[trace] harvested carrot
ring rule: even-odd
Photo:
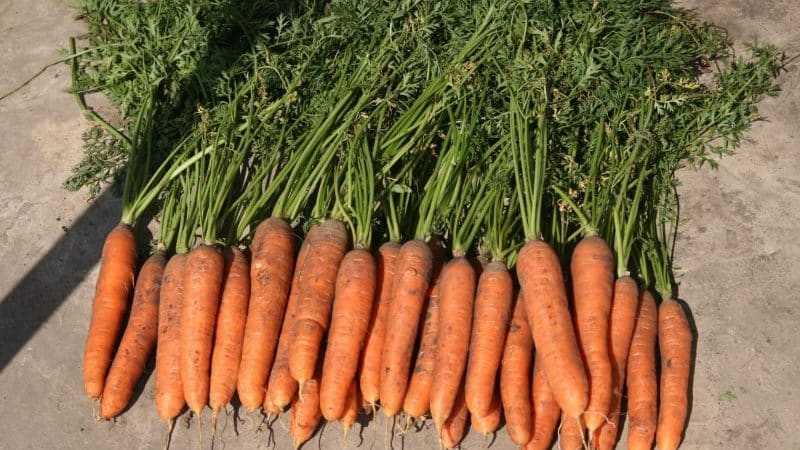
[[[320,404],[323,416],[328,420],[339,420],[346,411],[348,396],[348,391],[352,389],[357,371],[359,359],[367,334],[372,306],[376,290],[376,263],[371,253],[363,249],[354,249],[346,254],[342,260],[337,276],[330,330],[328,334],[320,387]]]
[[[557,254],[548,244],[540,240],[533,240],[524,245],[518,254],[517,271],[525,303],[528,318],[541,363],[557,401],[568,417],[577,418],[583,414],[588,401],[588,382],[571,319],[561,267]]]
[[[562,413],[561,425],[559,435],[559,450],[584,450],[585,446],[584,441],[584,426],[581,419],[574,418]]]
[[[155,401],[158,414],[162,420],[171,421],[179,415],[185,405],[184,393],[180,375],[180,323],[184,289],[183,282],[186,254],[176,254],[169,259],[164,270],[159,298],[158,334],[156,350],[155,381]]]
[[[487,416],[493,408],[495,385],[504,347],[514,293],[512,279],[504,263],[500,262],[490,262],[484,267],[479,279],[476,295],[465,385],[465,393],[467,405],[473,418]]]
[[[250,297],[244,333],[241,362],[237,382],[237,392],[243,407],[248,410],[253,411],[261,406],[264,401],[267,379],[272,366],[289,295],[294,264],[295,238],[290,225],[284,220],[277,218],[269,218],[260,223],[256,229],[251,246],[252,258],[250,269]]]
[[[470,414],[472,428],[476,431],[486,436],[495,432],[496,432],[500,425],[502,414],[502,408],[499,396],[495,395],[492,402],[487,415],[480,417],[474,414]]]
[[[612,394],[611,361],[608,345],[609,321],[613,293],[614,273],[614,260],[611,250],[603,239],[596,236],[587,236],[580,241],[572,253],[571,270],[575,311],[575,321],[578,341],[588,374],[589,388],[589,400],[584,413],[584,421],[591,437],[595,430],[604,424],[609,413]]]
[[[417,356],[403,404],[403,412],[410,418],[422,417],[429,412],[432,381],[436,351],[439,315],[440,289],[440,277],[436,277],[433,281],[423,324]]]
[[[533,344],[525,309],[525,301],[519,292],[515,302],[513,313],[504,346],[500,371],[500,389],[503,408],[506,419],[506,428],[512,441],[519,446],[526,444],[531,439],[531,421],[532,415],[530,390],[531,362],[533,354]]]
[[[431,249],[426,243],[419,240],[412,240],[402,246],[395,262],[395,276],[393,282],[393,291],[386,322],[385,342],[392,345],[384,345],[381,360],[380,392],[379,396],[383,413],[389,417],[394,416],[402,407],[408,385],[411,360],[418,332],[420,318],[432,273],[433,259]]]
[[[658,339],[661,357],[660,399],[656,443],[659,450],[674,450],[679,447],[687,417],[688,405],[689,380],[691,368],[692,346],[692,334],[689,322],[683,308],[680,303],[673,299],[668,298],[663,300],[658,310]]]
[[[132,229],[128,225],[120,224],[107,235],[102,251],[101,262],[92,308],[92,314],[84,352],[83,371],[84,391],[93,400],[99,399],[103,392],[107,374],[113,358],[116,344],[123,327],[123,322],[128,309],[129,296],[133,287],[136,263],[136,243]]]
[[[291,376],[302,386],[304,382],[312,377],[320,355],[320,347],[323,338],[329,327],[338,269],[345,254],[348,241],[348,235],[345,225],[337,220],[327,220],[312,227],[305,239],[309,241],[306,270],[300,271],[297,286],[298,293],[296,315],[291,333],[292,338],[289,344],[289,368]]]
[[[626,373],[628,430],[627,446],[631,450],[647,450],[651,449],[656,430],[658,392],[655,353],[658,319],[658,313],[654,298],[649,291],[645,290],[641,292],[640,306],[633,337],[631,342]]]
[[[321,417],[321,413],[319,405],[319,385],[317,379],[311,378],[305,382],[302,389],[292,402],[289,431],[293,440],[294,448],[297,449],[311,437],[320,423]]]
[[[624,276],[617,279],[614,286],[614,297],[611,310],[609,325],[609,346],[611,350],[612,380],[612,398],[609,422],[602,425],[593,438],[598,450],[610,450],[614,448],[618,438],[621,419],[621,405],[627,365],[627,361],[639,306],[639,295],[637,283],[629,276]]]
[[[360,405],[361,403],[360,392],[356,381],[354,380],[351,384],[347,392],[345,411],[340,419],[340,422],[344,430],[344,439],[346,443],[347,435],[350,429],[355,423],[358,417]]]
[[[439,320],[437,335],[436,352],[431,389],[430,411],[437,428],[441,428],[453,409],[460,384],[464,376],[467,362],[472,322],[472,316],[476,286],[475,270],[469,260],[462,256],[458,256],[447,263],[442,270],[440,285],[441,290]]]
[[[250,293],[250,269],[247,255],[236,247],[227,247],[224,253],[225,265],[221,299],[220,301],[212,354],[209,396],[209,405],[212,410],[212,431],[216,428],[216,419],[220,410],[231,401],[236,390],[239,369],[242,351],[245,325],[247,316]]]
[[[465,401],[463,389],[460,388],[450,415],[444,422],[439,433],[440,442],[443,447],[448,449],[457,447],[465,435],[466,425],[469,414]]]
[[[381,360],[386,328],[386,320],[390,306],[395,268],[395,261],[400,249],[400,244],[393,242],[386,242],[377,251],[377,303],[372,309],[372,314],[364,349],[361,355],[359,374],[359,385],[362,397],[364,401],[374,406],[379,399],[380,387]]]
[[[560,419],[561,411],[550,388],[549,383],[542,367],[539,363],[538,352],[534,364],[531,394],[532,392],[533,417],[533,421],[530,440],[524,448],[527,450],[545,450],[550,449]]]
[[[108,374],[100,404],[100,416],[106,420],[119,415],[129,403],[135,386],[143,374],[147,361],[155,347],[158,335],[159,296],[162,277],[166,263],[165,255],[160,250],[146,260],[140,272],[136,284],[130,318]]]
[[[184,276],[184,306],[182,310],[180,327],[181,331],[181,344],[180,349],[181,365],[180,369],[185,398],[189,408],[198,416],[208,401],[210,378],[210,367],[214,330],[219,303],[224,267],[224,261],[221,251],[215,246],[201,244],[190,252],[187,258]]]

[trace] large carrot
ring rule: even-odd
[[[660,399],[656,443],[659,450],[673,450],[677,449],[681,441],[688,411],[688,397],[692,350],[692,335],[689,322],[680,303],[673,299],[666,297],[658,308],[658,339],[661,357]]]
[[[503,352],[514,293],[512,279],[504,263],[500,262],[491,262],[485,266],[480,276],[476,294],[465,386],[466,401],[472,417],[483,417],[488,415],[492,408],[494,399],[495,383]]]
[[[614,286],[614,297],[611,310],[609,325],[609,346],[611,350],[612,380],[612,395],[611,412],[609,416],[609,422],[604,424],[598,431],[595,436],[596,447],[600,450],[610,450],[614,448],[618,438],[621,419],[621,404],[629,351],[639,307],[639,296],[637,284],[630,276],[624,276],[617,279]]]
[[[210,377],[210,363],[214,332],[224,269],[224,260],[220,249],[215,246],[201,244],[190,252],[187,258],[184,276],[184,301],[180,324],[181,332],[180,351],[181,365],[180,369],[185,398],[189,408],[198,416],[208,401]]]
[[[440,429],[453,409],[460,384],[463,380],[467,362],[472,322],[472,317],[476,284],[475,270],[469,260],[459,255],[447,263],[442,270],[441,277],[440,315],[437,335],[436,354],[431,388],[430,411],[436,426]]]
[[[489,409],[489,413],[484,416],[480,417],[474,414],[470,415],[472,427],[476,431],[486,436],[495,432],[499,428],[502,416],[502,408],[499,396],[495,395]]]
[[[429,412],[432,381],[436,352],[439,315],[440,290],[439,276],[434,279],[421,332],[420,342],[414,366],[403,403],[403,410],[411,419],[423,416]]]
[[[364,349],[361,355],[359,374],[359,385],[363,400],[374,406],[379,399],[380,385],[381,360],[386,328],[386,321],[392,296],[392,288],[395,270],[395,261],[400,249],[400,244],[393,242],[386,242],[377,251],[377,289],[378,294],[377,303],[372,309],[372,315]]]
[[[568,417],[579,418],[583,413],[588,401],[588,383],[571,319],[561,267],[557,254],[548,244],[540,240],[533,240],[524,245],[518,254],[517,269],[528,318],[539,357],[557,401]]]
[[[385,415],[389,417],[394,416],[401,409],[408,385],[411,360],[418,332],[420,318],[431,277],[433,258],[430,247],[424,242],[419,240],[412,240],[402,246],[395,262],[395,273],[392,298],[386,320],[385,342],[392,345],[384,345],[381,359],[380,396],[381,407]]]
[[[367,334],[376,287],[376,263],[371,253],[363,249],[354,249],[346,254],[341,263],[337,276],[330,330],[328,334],[320,387],[320,404],[323,416],[328,420],[337,420],[345,413],[348,397],[348,392],[353,386],[360,356]]]
[[[444,422],[439,433],[439,438],[443,447],[448,449],[457,447],[465,435],[466,425],[469,414],[465,401],[463,389],[460,388],[450,415]]]
[[[184,271],[187,254],[176,254],[169,259],[164,270],[159,300],[158,335],[156,351],[155,380],[155,400],[157,412],[160,418],[170,422],[170,427],[174,419],[182,410],[185,405],[184,393],[180,373],[180,323],[183,300]]]
[[[655,355],[658,315],[654,298],[649,291],[645,290],[641,292],[640,306],[635,328],[630,347],[626,374],[628,430],[627,446],[631,450],[650,450],[655,436],[657,415],[658,390]]]
[[[107,235],[102,251],[100,271],[97,280],[95,294],[92,306],[92,314],[84,352],[83,370],[84,390],[91,399],[96,400],[102,395],[107,374],[112,361],[116,344],[123,327],[123,322],[128,309],[129,298],[134,281],[136,261],[136,241],[132,230],[128,225],[120,224]]]
[[[340,263],[345,254],[348,241],[348,235],[345,225],[337,220],[327,220],[312,227],[306,238],[309,242],[307,260],[307,269],[300,272],[297,286],[298,294],[296,315],[291,333],[289,357],[289,367],[291,376],[302,386],[305,381],[313,377],[319,356],[321,342],[329,327],[337,274]]]
[[[521,293],[518,293],[504,346],[500,371],[500,389],[502,403],[506,420],[506,428],[512,441],[517,445],[521,446],[528,442],[531,436],[531,419],[532,415],[530,389],[531,362],[533,354],[533,344],[530,330],[525,310],[525,303]]]
[[[562,412],[562,419],[559,434],[559,450],[584,450],[584,436],[582,420],[571,417]]]
[[[250,269],[250,297],[244,334],[241,363],[239,369],[237,384],[237,392],[243,407],[248,410],[253,411],[261,406],[264,400],[267,380],[273,361],[289,295],[295,259],[295,237],[290,225],[284,220],[277,218],[263,220],[256,229],[251,246],[252,258]]]
[[[539,359],[537,354],[534,365],[531,393],[532,394],[533,416],[533,420],[530,440],[524,448],[527,450],[546,450],[551,448],[556,429],[559,423],[561,411],[556,401],[541,364],[538,363]]]
[[[106,420],[119,415],[128,404],[132,396],[134,388],[144,371],[147,362],[156,344],[158,333],[158,321],[159,295],[162,277],[166,263],[164,253],[159,251],[147,259],[140,272],[136,284],[130,317],[105,383],[100,405],[100,416]]]
[[[316,378],[310,378],[304,383],[302,389],[292,402],[289,431],[292,437],[295,450],[299,448],[303,443],[310,439],[320,422],[321,416],[319,401],[319,384]]]
[[[238,374],[242,352],[245,324],[247,316],[250,293],[250,269],[247,255],[237,248],[232,246],[227,248],[224,254],[225,265],[222,292],[217,319],[212,356],[209,395],[209,405],[212,410],[212,430],[215,430],[216,418],[220,410],[231,401],[236,390]]]

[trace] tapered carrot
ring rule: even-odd
[[[346,395],[346,403],[345,410],[342,416],[339,420],[344,430],[344,441],[346,442],[348,432],[353,425],[357,420],[361,403],[360,392],[356,381],[354,380],[351,384]]]
[[[372,306],[376,290],[376,263],[371,253],[363,249],[354,249],[346,254],[341,263],[337,276],[330,330],[328,334],[320,387],[320,404],[323,416],[328,420],[338,420],[345,413],[348,397],[348,392],[353,386],[358,366],[359,358],[367,334]]]
[[[431,389],[430,412],[438,429],[450,415],[455,403],[459,385],[463,380],[467,362],[472,322],[472,316],[476,286],[476,275],[472,264],[464,256],[458,256],[447,263],[442,270],[441,277],[440,315],[437,335],[436,354]]]
[[[137,281],[129,320],[107,377],[100,405],[100,416],[106,420],[119,415],[128,404],[132,396],[134,388],[144,371],[147,362],[156,344],[158,333],[158,319],[159,297],[162,277],[166,263],[164,253],[159,251],[147,259],[140,272]]]
[[[488,415],[493,406],[495,386],[506,337],[514,292],[512,279],[505,265],[501,262],[490,262],[484,268],[480,276],[476,294],[465,386],[466,401],[472,417],[483,417]]]
[[[291,333],[292,338],[289,344],[289,368],[292,377],[302,386],[304,382],[312,377],[319,358],[320,346],[323,338],[329,327],[337,274],[340,263],[345,254],[348,241],[348,235],[345,225],[337,220],[327,220],[312,227],[305,239],[309,240],[306,270],[300,271],[297,286],[298,293],[296,315]]]
[[[441,443],[444,448],[453,448],[457,447],[463,438],[465,433],[466,425],[469,414],[465,401],[463,389],[460,388],[450,415],[444,422],[439,432],[439,438]]]
[[[381,360],[386,328],[386,321],[392,296],[392,288],[395,270],[395,261],[400,249],[400,244],[393,242],[386,242],[377,251],[377,288],[378,296],[376,304],[372,309],[372,315],[364,349],[361,355],[359,374],[359,385],[363,400],[374,406],[379,399],[380,387]]]
[[[594,441],[598,450],[610,450],[615,447],[619,433],[622,396],[627,366],[627,361],[639,306],[639,296],[637,283],[629,276],[624,276],[617,279],[614,286],[614,293],[609,324],[609,346],[611,350],[612,380],[612,395],[611,412],[609,416],[609,422],[602,425],[600,429],[596,432]]]
[[[176,254],[169,259],[164,270],[159,298],[158,334],[156,350],[155,381],[155,400],[157,412],[160,418],[170,422],[181,412],[185,405],[184,393],[180,375],[180,323],[183,300],[184,271],[187,254]]]
[[[212,410],[212,430],[215,430],[216,420],[219,411],[231,401],[236,390],[239,366],[241,361],[244,333],[250,294],[250,269],[247,255],[236,247],[227,247],[224,253],[225,265],[222,291],[216,326],[212,356],[209,395],[209,405]]]
[[[489,413],[484,416],[480,417],[474,414],[470,414],[472,428],[476,431],[486,436],[495,432],[499,428],[502,416],[502,408],[499,396],[495,395],[489,409]]]
[[[555,433],[559,423],[561,411],[556,401],[541,364],[538,363],[539,359],[537,354],[534,365],[531,393],[532,393],[533,417],[533,421],[530,440],[524,448],[527,450],[546,450],[551,448]]]
[[[658,313],[654,298],[649,291],[643,290],[641,294],[640,305],[635,328],[630,347],[626,374],[628,431],[627,445],[630,450],[647,450],[651,449],[656,430],[658,392],[655,353],[658,319]]]
[[[579,418],[583,413],[588,401],[588,383],[569,312],[565,286],[558,256],[548,244],[540,240],[533,240],[524,245],[518,254],[517,269],[529,322],[540,359],[556,399],[568,417]]]
[[[270,218],[263,221],[256,229],[251,246],[252,258],[250,269],[250,297],[244,334],[241,363],[239,369],[237,384],[237,392],[243,407],[248,410],[253,411],[261,406],[264,401],[267,381],[274,358],[289,295],[295,259],[295,237],[290,225],[284,220],[277,218]]]
[[[123,322],[128,309],[129,296],[133,287],[136,262],[136,241],[132,230],[128,225],[120,224],[107,235],[102,251],[100,271],[97,280],[89,329],[84,352],[83,370],[84,390],[91,399],[96,400],[102,395],[107,374],[113,358],[116,344],[123,327]]]
[[[530,389],[531,364],[533,353],[533,344],[525,309],[525,303],[521,293],[518,293],[515,304],[503,351],[500,372],[500,389],[502,403],[506,420],[506,428],[512,441],[517,445],[521,446],[528,442],[531,436],[531,421],[532,415]]]
[[[419,240],[412,240],[402,246],[395,262],[395,273],[392,298],[386,320],[385,343],[381,359],[380,394],[381,408],[387,417],[394,416],[401,409],[408,385],[411,360],[418,332],[420,318],[432,273],[433,259],[431,249],[426,243]]]
[[[688,397],[692,352],[692,335],[689,322],[680,303],[673,299],[666,297],[658,308],[658,339],[661,357],[660,399],[656,443],[659,450],[676,450],[680,445],[688,411]]]
[[[292,402],[289,431],[293,440],[294,448],[297,449],[311,437],[319,424],[321,417],[321,413],[319,405],[319,384],[316,378],[311,378],[305,382],[302,389]]]
[[[584,450],[584,433],[582,419],[578,419],[565,415],[562,411],[562,419],[559,434],[559,450]]]
[[[184,303],[180,322],[181,334],[180,349],[181,365],[180,369],[185,398],[189,408],[198,416],[208,401],[210,377],[210,364],[214,331],[219,303],[224,267],[224,260],[220,249],[214,246],[201,244],[190,252],[187,258],[184,276]]]

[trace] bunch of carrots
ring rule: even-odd
[[[218,415],[237,395],[245,411],[275,417],[287,413],[295,447],[310,439],[322,420],[339,421],[347,432],[361,413],[400,418],[403,429],[430,416],[443,447],[457,447],[469,426],[486,436],[496,432],[504,418],[511,441],[525,449],[548,449],[557,437],[561,449],[615,448],[626,416],[630,449],[678,449],[686,425],[694,338],[685,304],[678,302],[671,255],[677,222],[674,172],[685,163],[710,161],[709,152],[731,149],[757,113],[755,102],[773,88],[774,54],[761,52],[754,61],[725,66],[714,89],[689,81],[699,73],[684,55],[719,49],[716,34],[694,35],[667,15],[627,11],[648,26],[672,30],[659,38],[674,39],[672,55],[645,43],[634,51],[651,52],[627,65],[586,48],[627,48],[626,39],[639,33],[622,20],[614,32],[598,33],[610,19],[589,4],[580,19],[551,22],[559,7],[506,0],[449,10],[436,2],[382,2],[369,12],[340,1],[310,6],[263,37],[217,85],[202,87],[214,100],[197,107],[192,126],[166,146],[159,130],[165,113],[176,108],[158,100],[167,78],[155,79],[124,133],[98,117],[76,93],[87,117],[120,139],[127,156],[121,224],[109,233],[104,245],[84,357],[84,388],[105,420],[124,412],[149,360],[155,355],[156,410],[169,429],[186,408],[199,418],[208,405],[214,434]],[[159,230],[151,253],[140,267],[134,226],[155,210]]]

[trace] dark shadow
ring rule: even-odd
[[[678,299],[677,300],[681,305],[688,320],[692,338],[692,344],[690,360],[690,368],[688,384],[688,401],[687,414],[682,434],[681,435],[681,442],[682,442],[688,425],[690,421],[693,409],[693,393],[697,355],[697,349],[699,332],[697,328],[695,319],[692,312],[687,303],[684,300]]]

